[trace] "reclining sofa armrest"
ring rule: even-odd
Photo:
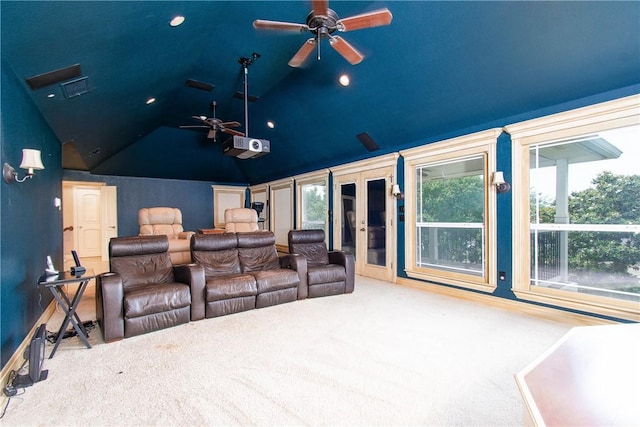
[[[101,328],[104,341],[109,342],[116,341],[124,338],[124,289],[121,276],[117,273],[110,272],[101,274],[96,277],[96,312],[97,320]]]
[[[192,238],[190,237],[196,233],[192,231],[184,231],[179,233],[178,232],[177,238],[179,239],[183,239],[190,240],[188,239]]]
[[[204,269],[201,265],[195,264],[185,264],[181,265],[173,266],[174,277],[177,282],[188,284],[190,288],[191,298],[191,321],[204,319],[205,315],[205,297],[204,293],[205,285],[205,278]]]
[[[298,293],[298,300],[306,299],[308,296],[308,277],[307,272],[308,270],[306,257],[296,254],[289,254],[287,255],[283,255],[279,257],[281,268],[286,268],[291,269],[297,272],[299,278]]]
[[[328,254],[330,263],[344,266],[345,270],[346,278],[345,289],[345,293],[351,293],[354,291],[355,273],[355,262],[353,254],[342,251],[329,251]]]

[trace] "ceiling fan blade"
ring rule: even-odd
[[[216,138],[216,129],[212,129],[208,131],[207,137],[208,139],[212,139],[215,140]]]
[[[208,119],[204,116],[192,116],[192,118],[206,125],[210,125],[211,124],[207,121]]]
[[[298,51],[291,59],[288,64],[289,66],[294,67],[298,67],[302,65],[302,64],[308,56],[314,49],[317,44],[316,38],[309,38],[302,46]]]
[[[211,127],[209,126],[189,126],[183,125],[185,126],[179,126],[179,128],[184,129],[208,129]]]
[[[292,23],[288,22],[273,21],[265,20],[255,20],[253,23],[254,28],[258,29],[273,30],[289,31],[294,32],[301,32],[308,31],[309,27],[305,24]]]
[[[317,15],[327,16],[328,12],[327,13],[328,7],[328,0],[313,0],[312,3],[312,8],[313,12]]]
[[[337,28],[340,31],[351,31],[366,28],[388,25],[391,23],[393,17],[390,11],[387,8],[341,19],[336,22]]]
[[[232,129],[228,129],[224,128],[226,129],[220,129],[224,132],[233,135],[240,136],[244,136],[244,133]]]
[[[364,59],[364,55],[343,39],[338,36],[334,36],[329,40],[332,47],[339,53],[350,63],[353,65],[360,63]]]
[[[236,121],[232,121],[230,122],[224,122],[220,123],[221,126],[226,127],[239,127],[242,125],[238,122]]]

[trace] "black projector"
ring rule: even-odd
[[[222,145],[223,153],[226,155],[233,156],[242,159],[255,158],[266,154],[270,152],[270,141],[262,139],[238,136],[234,136],[226,140]]]

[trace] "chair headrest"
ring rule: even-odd
[[[288,234],[288,240],[290,244],[294,244],[315,243],[324,242],[325,238],[325,234],[324,230],[318,229],[312,229],[308,230],[290,230]]]
[[[236,233],[221,233],[219,234],[195,234],[191,237],[190,248],[194,251],[213,251],[231,249],[236,248],[238,244]]]
[[[238,247],[241,248],[264,247],[265,246],[275,245],[275,236],[273,232],[269,231],[260,231],[256,232],[240,232],[236,234],[238,241]]]
[[[182,217],[181,210],[177,208],[167,207],[154,207],[150,208],[143,208],[138,211],[138,222],[140,226],[144,225],[165,224],[182,224]]]
[[[120,237],[112,238],[109,243],[109,253],[110,257],[117,257],[139,255],[144,255],[167,252],[169,246],[168,237],[165,235],[156,235],[152,236],[144,236]]]
[[[257,213],[254,209],[246,208],[233,208],[229,209],[226,209],[224,214],[225,218],[225,223],[257,223],[258,220]]]

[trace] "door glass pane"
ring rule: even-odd
[[[386,196],[385,194],[386,182],[385,178],[368,181],[367,185],[367,263],[382,266],[386,266],[386,225],[385,216]]]
[[[302,226],[303,229],[321,229],[326,231],[325,222],[326,224],[326,187],[324,183],[316,183],[312,184],[306,184],[301,186],[301,198]]]
[[[640,125],[540,144],[530,147],[530,211],[531,285],[626,300],[640,301],[640,177],[637,173],[640,154]]]
[[[484,155],[475,157],[447,162],[422,165],[416,168],[417,219],[416,228],[417,243],[416,252],[416,266],[485,277],[485,260],[486,256],[484,219],[485,215],[485,164]]]
[[[341,248],[346,252],[355,254],[356,242],[356,185],[352,183],[341,185],[342,216],[341,233]]]

